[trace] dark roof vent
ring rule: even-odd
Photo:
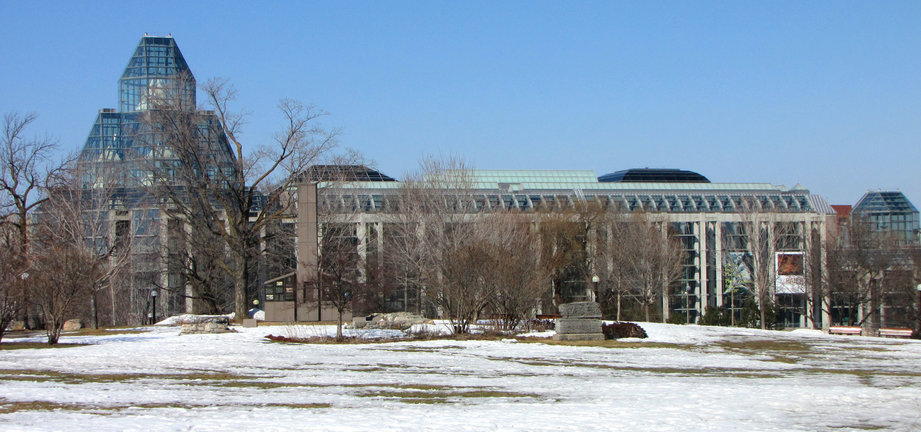
[[[636,168],[634,169],[624,170],[606,174],[598,178],[598,181],[603,183],[612,182],[637,183],[711,183],[708,179],[702,175],[695,172],[677,169],[664,169]]]
[[[384,181],[388,182],[397,180],[380,172],[362,165],[314,165],[309,167],[301,173],[300,178],[304,180],[319,182],[324,181]]]

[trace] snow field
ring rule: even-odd
[[[622,340],[603,347],[568,346],[537,342],[439,340],[360,344],[290,344],[269,342],[263,337],[301,332],[335,334],[332,326],[235,328],[239,333],[179,336],[178,327],[150,327],[143,333],[106,336],[64,336],[61,342],[90,344],[74,348],[0,351],[0,430],[195,430],[304,430],[379,431],[416,430],[450,431],[695,430],[921,430],[921,342],[827,335],[812,331],[777,332],[746,329],[640,323],[651,337],[643,340]]]

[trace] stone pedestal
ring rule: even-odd
[[[559,308],[562,318],[556,320],[556,334],[552,339],[563,341],[594,340],[604,340],[604,335],[601,326],[601,309],[599,304],[595,302],[576,302],[560,305]]]
[[[229,321],[226,316],[205,316],[186,322],[182,322],[180,335],[195,334],[203,334],[222,333],[233,332],[228,328]]]

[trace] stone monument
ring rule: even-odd
[[[602,331],[601,312],[600,304],[593,301],[585,301],[562,304],[558,307],[562,317],[556,320],[554,340],[567,341],[600,340],[604,340],[604,335]]]

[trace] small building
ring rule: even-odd
[[[276,322],[319,321],[331,321],[337,319],[337,311],[319,301],[320,297],[316,288],[305,284],[298,290],[296,272],[292,272],[266,281],[263,285],[261,298],[263,296],[266,320]],[[352,319],[351,312],[347,311],[343,315],[343,320],[348,321]]]

